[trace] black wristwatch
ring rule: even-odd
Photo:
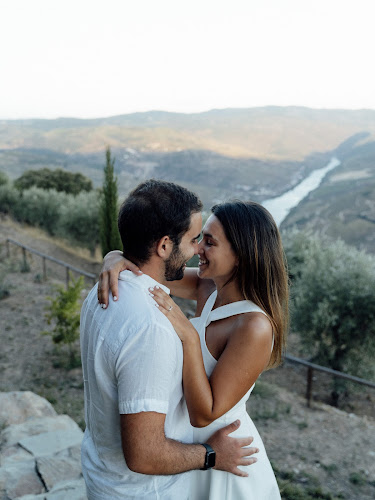
[[[206,470],[210,469],[215,466],[216,457],[216,453],[215,452],[210,445],[206,444],[207,443],[202,443],[202,447],[203,445],[206,449],[206,452],[204,466],[201,470]]]

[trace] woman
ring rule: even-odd
[[[241,427],[232,435],[236,437],[254,436],[253,446],[259,447],[256,464],[242,468],[243,477],[216,470],[204,471],[193,471],[191,500],[243,499],[270,500],[280,499],[278,487],[262,441],[252,421],[246,411],[246,404],[256,380],[263,370],[279,364],[284,346],[288,311],[288,282],[284,255],[278,229],[272,217],[266,209],[257,203],[236,201],[214,206],[210,217],[204,227],[202,239],[199,244],[199,269],[187,268],[183,280],[170,283],[171,293],[179,297],[197,300],[196,316],[189,322],[180,309],[168,295],[159,288],[149,289],[158,307],[170,320],[182,342],[184,354],[183,377],[184,391],[191,422],[194,427],[194,442],[204,442],[216,430],[237,419],[241,421]],[[114,266],[110,272],[112,277],[125,268],[134,270],[134,265],[121,258],[121,262]]]

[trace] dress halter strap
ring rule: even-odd
[[[217,290],[215,290],[208,298],[205,304],[200,317],[204,323],[205,324],[211,312],[213,306],[215,302],[217,295]]]
[[[249,312],[260,312],[266,315],[262,309],[250,301],[244,300],[227,304],[210,311],[206,320],[206,326],[208,326],[211,322],[223,319],[232,316]]]
[[[223,319],[232,316],[249,312],[260,312],[267,317],[267,315],[261,308],[251,301],[245,300],[234,302],[221,306],[213,310],[212,309],[215,303],[217,295],[217,290],[215,290],[209,297],[206,302],[202,311],[200,318],[204,323],[206,329],[211,322]],[[273,334],[271,351],[272,353],[274,342],[274,336]]]

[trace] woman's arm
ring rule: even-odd
[[[109,305],[109,292],[111,292],[114,300],[118,299],[118,277],[121,271],[129,270],[141,276],[142,272],[138,266],[123,257],[123,253],[118,250],[109,252],[104,258],[103,265],[99,276],[98,295],[98,300],[104,309]],[[167,282],[173,296],[193,300],[197,300],[199,284],[200,280],[197,274],[199,268],[186,268],[183,279]]]
[[[247,313],[239,315],[234,328],[210,378],[207,378],[204,367],[199,337],[198,333],[171,298],[160,289],[155,289],[151,291],[160,309],[170,320],[183,344],[184,359],[183,366],[183,377],[184,393],[187,404],[192,425],[196,427],[204,427],[224,414],[234,406],[247,392],[267,365],[270,357],[272,341],[272,327],[266,316],[261,313]]]

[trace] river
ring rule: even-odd
[[[273,216],[278,226],[280,226],[291,210],[293,208],[299,204],[309,193],[318,187],[327,173],[337,167],[341,162],[334,156],[327,165],[321,168],[315,170],[307,177],[292,189],[278,197],[266,200],[262,204]]]

